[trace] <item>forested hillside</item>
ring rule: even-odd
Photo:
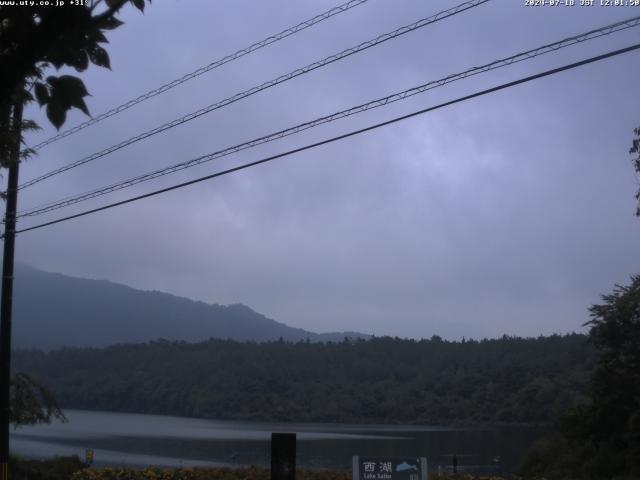
[[[308,421],[391,422],[432,424],[527,423],[547,422],[583,393],[594,359],[594,352],[583,335],[573,335],[528,339],[504,337],[496,340],[448,342],[437,337],[420,341],[386,338],[335,343],[244,343],[216,340],[193,344],[159,341],[143,344],[81,349],[71,348],[46,353],[39,351],[17,351],[14,357],[14,370],[31,373],[54,391],[62,407],[190,416],[209,418]]]

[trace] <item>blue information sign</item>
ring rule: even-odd
[[[422,457],[418,458],[414,457],[367,457],[353,456],[352,480],[427,480],[427,463],[426,458]]]

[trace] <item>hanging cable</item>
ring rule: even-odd
[[[640,26],[640,16],[637,16],[536,48],[501,59],[454,74],[384,97],[325,116],[236,145],[173,165],[90,191],[75,195],[19,212],[17,218],[30,217],[46,213],[126,188],[207,162],[313,128],[317,126],[396,102],[458,80],[527,60],[580,43],[631,28]]]
[[[228,55],[195,70],[161,86],[111,109],[76,126],[54,135],[31,148],[38,150],[61,139],[76,133],[105,119],[115,115],[197,77],[212,70],[290,36],[366,2],[369,0],[351,0],[332,8],[314,17],[266,38],[249,46],[239,50],[232,54]]]
[[[49,226],[137,201],[225,175],[318,147],[354,136],[433,111],[478,97],[575,68],[640,49],[640,43],[634,45],[549,70],[484,90],[402,116],[314,143],[232,168],[144,194],[65,217],[17,230],[16,233],[22,233]]]
[[[19,188],[26,188],[49,178],[105,156],[137,142],[182,124],[260,92],[322,67],[418,29],[455,15],[485,3],[491,0],[470,0],[449,9],[436,14],[377,37],[308,65],[227,98],[155,128],[133,137],[69,164],[44,174],[22,184]]]

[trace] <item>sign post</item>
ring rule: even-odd
[[[85,450],[85,463],[89,465],[91,465],[93,464],[94,456],[94,450],[89,448],[88,448],[86,449]]]
[[[272,433],[271,438],[271,471],[270,480],[295,480],[296,476],[296,433]]]

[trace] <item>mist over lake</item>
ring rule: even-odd
[[[68,423],[22,427],[11,432],[12,452],[34,458],[77,454],[83,459],[86,447],[95,450],[95,465],[164,466],[254,466],[268,467],[270,459],[270,432],[295,432],[297,436],[297,463],[300,468],[349,469],[352,455],[382,456],[397,455],[426,456],[432,472],[436,472],[439,465],[443,471],[450,468],[453,453],[458,456],[460,471],[495,473],[512,472],[528,447],[541,434],[541,429],[520,427],[469,429],[424,426],[249,422],[219,421],[165,416],[67,410]]]

